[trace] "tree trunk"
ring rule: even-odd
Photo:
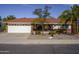
[[[77,34],[77,21],[72,21],[71,28],[71,33],[73,34]]]
[[[44,34],[44,24],[42,24],[42,34]]]

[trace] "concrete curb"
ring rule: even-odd
[[[1,41],[0,44],[79,44],[79,40],[26,40],[24,41]]]

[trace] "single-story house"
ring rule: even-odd
[[[30,33],[34,30],[35,26],[34,27],[32,23],[34,19],[35,18],[17,18],[13,20],[9,20],[5,22],[7,25],[7,32],[10,33]],[[51,18],[50,19],[46,19],[46,22],[48,23],[44,23],[45,25],[48,24],[48,28],[49,26],[51,29],[59,29],[61,27],[61,23],[59,23],[60,20],[59,19]],[[71,25],[69,25],[68,29],[70,30],[71,29]],[[40,26],[39,28],[41,28]],[[36,23],[36,25],[37,25],[37,24]],[[50,26],[50,25],[51,25],[52,26]],[[49,30],[50,29],[48,29],[48,30]]]

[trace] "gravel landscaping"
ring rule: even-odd
[[[49,35],[33,35],[25,33],[0,33],[0,44],[79,44],[79,39],[78,41],[79,37],[78,35],[68,35],[62,34],[58,35],[54,35],[54,37],[50,39],[51,36]]]
[[[71,39],[79,39],[79,35],[73,35],[61,34],[58,34],[54,35],[51,39],[61,39],[59,40],[64,39],[62,40]],[[30,39],[46,39],[46,40],[50,39],[50,37],[52,36],[48,35],[31,35],[27,38]]]

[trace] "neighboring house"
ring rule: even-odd
[[[34,18],[18,18],[13,20],[10,20],[3,23],[6,23],[8,28],[7,28],[7,31],[8,33],[31,33],[33,31],[33,25],[32,25],[32,22],[34,20]],[[47,24],[53,26],[53,27],[50,28],[53,28],[53,29],[59,29],[61,27],[61,24],[59,22],[60,20],[59,19],[54,19],[54,18],[48,19],[46,20],[47,23],[44,23],[44,24]],[[71,26],[68,27],[69,30],[71,29]],[[49,26],[50,27],[50,26]]]

